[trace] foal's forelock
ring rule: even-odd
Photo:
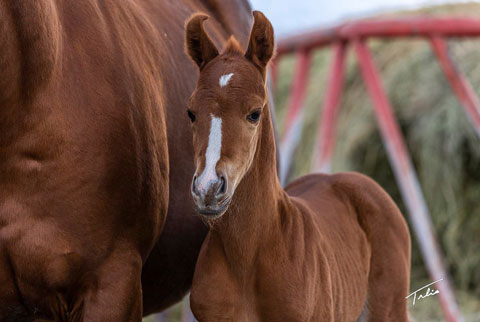
[[[212,114],[210,114],[211,118],[210,130],[208,144],[205,155],[205,166],[202,173],[197,179],[198,187],[199,191],[203,192],[207,192],[209,189],[211,184],[217,181],[218,177],[216,171],[216,166],[221,157],[222,137],[222,120],[220,117],[216,117]]]

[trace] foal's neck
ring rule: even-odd
[[[226,213],[212,229],[212,233],[219,234],[228,261],[232,263],[231,267],[237,268],[244,274],[248,274],[248,270],[253,268],[254,261],[266,240],[275,232],[280,222],[279,207],[287,196],[281,187],[277,177],[274,133],[270,113],[267,106],[263,115],[262,126],[258,144],[254,159],[250,168],[235,191],[232,201]]]

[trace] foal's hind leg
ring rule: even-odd
[[[341,187],[348,195],[358,212],[359,223],[367,234],[371,247],[371,260],[369,272],[365,315],[367,322],[408,322],[406,297],[409,290],[410,266],[410,237],[406,223],[397,206],[384,190],[372,180],[362,175],[356,174],[336,174]]]
[[[1,290],[0,295],[0,321],[13,321],[19,319],[23,317],[26,319],[27,313],[24,307],[20,303],[15,282],[15,278],[13,275],[13,270],[5,250],[0,247],[0,286]]]
[[[391,251],[387,253],[378,254],[375,258],[372,254],[371,270],[370,270],[368,291],[366,303],[362,317],[359,321],[378,322],[408,322],[407,300],[406,297],[408,293],[409,283],[409,262],[403,261],[405,245],[400,245],[396,246],[391,244]]]

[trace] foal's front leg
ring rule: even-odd
[[[202,246],[194,274],[190,298],[191,309],[196,319],[200,322],[223,322],[246,321],[241,315],[243,313],[239,303],[240,293],[238,285],[229,268],[221,248],[217,247],[219,244],[218,236],[209,232]]]
[[[114,322],[140,322],[142,319],[142,302],[141,279],[142,260],[137,251],[132,248],[119,248],[112,252],[112,253],[99,269],[96,274],[96,285],[87,291],[84,298],[83,309],[83,321]]]

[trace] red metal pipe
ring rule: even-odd
[[[314,30],[299,35],[295,35],[281,39],[278,43],[277,50],[278,56],[299,50],[309,50],[313,48],[328,45],[338,41],[352,41],[356,39],[372,37],[404,37],[417,36],[430,37],[435,35],[449,37],[465,37],[480,36],[480,19],[464,18],[410,18],[406,19],[384,19],[368,21],[359,21],[346,23],[334,28]]]
[[[311,58],[310,51],[306,51],[297,52],[297,62],[294,79],[292,84],[292,88],[284,124],[283,133],[280,150],[280,167],[279,176],[281,184],[285,185],[288,179],[289,170],[291,166],[292,156],[300,139],[303,125],[303,114],[302,112],[305,105],[304,103],[311,62]]]
[[[341,96],[343,80],[346,44],[342,42],[337,42],[333,48],[333,59],[327,85],[328,87],[325,96],[323,110],[317,132],[317,142],[312,165],[312,171],[317,172],[331,173],[331,161],[334,149],[337,119],[337,115],[340,107]]]
[[[431,39],[431,45],[450,84],[458,99],[462,105],[467,115],[473,124],[479,136],[480,136],[480,103],[469,82],[456,66],[449,54],[446,41],[442,38],[436,36]]]
[[[278,65],[279,61],[275,60],[269,65],[269,71],[268,75],[270,79],[270,81],[269,85],[273,93],[276,91],[278,79],[278,68],[277,63]]]
[[[340,40],[337,36],[337,28],[331,28],[329,29],[324,29],[314,30],[308,31],[303,33],[285,37],[280,39],[277,44],[276,51],[277,49],[277,59],[281,56],[285,54],[292,53],[301,50],[307,50],[328,45],[336,41]]]
[[[292,85],[291,94],[288,105],[284,128],[283,131],[286,135],[290,130],[295,120],[298,116],[301,110],[304,105],[304,102],[311,62],[311,56],[309,51],[299,51],[297,54],[297,62],[295,70],[295,74]]]
[[[441,35],[451,37],[480,36],[480,20],[468,18],[429,18],[423,17],[419,18],[395,19],[362,21],[344,24],[339,31],[340,36],[351,39],[363,37],[388,37],[411,36],[422,36]]]
[[[371,54],[363,41],[356,40],[354,44],[355,49],[366,85],[374,106],[375,115],[381,131],[382,138],[387,149],[388,156],[391,164],[403,198],[406,205],[428,270],[432,279],[437,280],[444,279],[435,286],[440,291],[439,296],[441,307],[448,322],[463,321],[454,298],[454,294],[451,288],[446,270],[443,263],[434,234],[428,210],[426,206],[420,186],[399,127],[395,119],[392,108],[382,86],[379,74],[373,62]]]

